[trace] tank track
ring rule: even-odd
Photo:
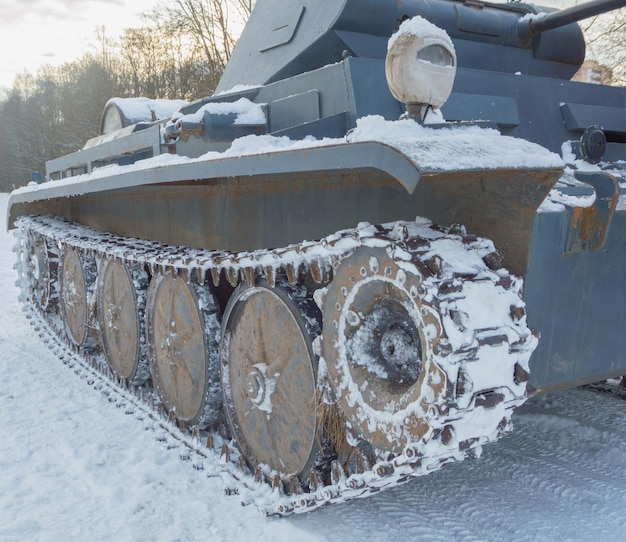
[[[174,247],[100,232],[53,217],[21,217],[17,223],[16,242],[18,281],[26,313],[54,352],[90,384],[105,391],[112,402],[138,412],[156,432],[159,440],[173,441],[183,459],[191,459],[195,467],[223,477],[226,494],[238,495],[244,505],[254,504],[267,515],[284,515],[306,511],[325,505],[362,497],[434,471],[448,463],[480,455],[482,445],[510,431],[512,410],[524,402],[532,391],[528,385],[528,361],[537,341],[527,326],[521,294],[522,281],[510,275],[502,266],[502,262],[490,241],[467,234],[461,226],[443,230],[424,222],[398,222],[382,226],[360,225],[355,229],[338,232],[318,242],[304,242],[287,248],[239,254]],[[350,462],[340,457],[331,458],[327,474],[312,472],[308,487],[303,488],[295,476],[283,477],[276,473],[247,470],[246,462],[223,426],[205,430],[176,424],[174,413],[166,411],[148,382],[143,386],[130,385],[112,374],[97,344],[88,350],[78,347],[66,338],[57,305],[59,293],[53,283],[46,310],[37,307],[33,275],[29,265],[28,240],[34,233],[46,239],[53,269],[65,247],[72,247],[95,260],[118,259],[134,269],[147,269],[151,273],[172,273],[203,285],[209,281],[216,287],[225,280],[233,289],[242,281],[252,286],[260,275],[271,285],[283,280],[291,284],[307,284],[310,294],[323,311],[325,295],[334,273],[356,248],[366,246],[385,250],[424,277],[420,295],[438,309],[441,319],[442,336],[435,349],[436,363],[447,376],[441,398],[432,402],[430,427],[426,438],[397,453],[361,446],[353,431],[348,430],[347,439],[354,447]],[[499,326],[468,315],[468,305],[477,293],[502,299],[508,313]],[[325,403],[337,403],[323,360],[323,342],[321,336],[313,342],[320,358],[319,391]],[[481,264],[471,269],[456,269],[445,262],[446,242]],[[485,379],[480,365],[486,358],[507,368],[505,377],[494,383],[475,385]]]

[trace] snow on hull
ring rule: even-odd
[[[444,171],[523,168],[560,169],[564,165],[559,156],[534,143],[502,135],[496,130],[469,126],[442,128],[438,129],[422,126],[411,120],[388,121],[379,116],[369,116],[358,120],[356,128],[348,133],[344,139],[326,138],[319,140],[310,137],[296,141],[287,138],[268,135],[250,135],[235,140],[225,152],[209,152],[195,159],[177,155],[163,154],[125,166],[108,166],[96,169],[90,173],[41,184],[31,183],[12,192],[12,200],[26,201],[91,192],[90,183],[100,179],[113,179],[120,176],[135,177],[140,172],[145,174],[146,182],[150,182],[151,172],[183,165],[201,165],[206,179],[212,177],[211,165],[227,160],[257,156],[278,157],[285,153],[329,147],[344,147],[347,154],[352,143],[380,143],[392,148],[408,159],[419,173]],[[247,113],[238,105],[235,111],[242,116]],[[175,175],[168,182],[177,179]],[[351,167],[359,167],[357,162]]]

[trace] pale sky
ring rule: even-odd
[[[113,37],[118,35],[124,28],[141,26],[139,14],[150,10],[158,4],[159,0],[0,0],[0,34],[2,41],[0,56],[0,87],[11,87],[16,74],[21,73],[25,70],[34,73],[42,66],[46,64],[58,65],[78,58],[96,44],[96,28],[105,25],[107,34]]]

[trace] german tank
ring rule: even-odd
[[[102,116],[102,134],[76,153],[48,161],[45,183],[18,188],[9,198],[8,228],[16,228],[19,280],[26,309],[36,311],[74,349],[124,387],[138,390],[184,433],[207,436],[208,447],[220,450],[226,465],[268,513],[289,513],[368,494],[481,452],[481,447],[511,430],[511,412],[531,395],[625,374],[626,276],[626,90],[569,81],[584,60],[585,44],[576,20],[626,3],[601,0],[549,15],[523,3],[501,4],[447,0],[258,0],[214,95],[160,114],[168,104],[132,99],[111,99]]]

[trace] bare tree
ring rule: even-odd
[[[217,84],[232,52],[238,36],[254,5],[254,0],[174,0],[166,4],[161,4],[154,10],[146,14],[146,18],[161,29],[170,39],[174,36],[188,35],[192,37],[203,56],[211,75],[213,90]]]
[[[237,12],[243,22],[247,21],[255,4],[255,0],[233,0],[234,5]]]
[[[626,8],[625,8],[602,15],[590,20],[584,28],[587,38],[588,56],[612,70],[612,82],[616,85],[626,85]]]
[[[73,62],[57,67],[46,66],[34,74],[21,74],[12,88],[0,98],[0,152],[0,188],[5,190],[22,185],[30,180],[31,172],[44,172],[46,160],[77,150],[90,138],[97,135],[102,111],[107,100],[115,96],[192,99],[209,95],[214,91],[238,36],[253,7],[254,0],[169,0],[168,4],[152,12],[148,18],[149,26],[127,30],[118,41],[110,40],[104,27],[97,30],[93,51]]]

